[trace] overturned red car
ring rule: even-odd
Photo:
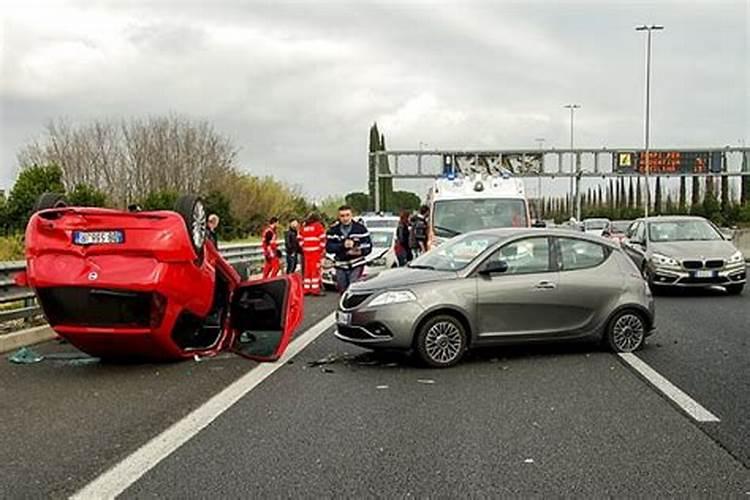
[[[259,361],[274,361],[282,355],[303,315],[303,297],[300,277],[295,274],[268,280],[242,281],[240,276],[206,237],[206,209],[200,197],[189,195],[180,197],[173,211],[124,211],[98,208],[68,207],[60,195],[45,193],[40,198],[26,229],[26,272],[16,279],[19,283],[33,288],[46,318],[54,331],[84,352],[104,359],[178,359],[212,355],[225,348]]]

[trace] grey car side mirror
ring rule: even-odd
[[[486,276],[502,273],[506,272],[509,268],[508,263],[503,260],[498,260],[494,261],[491,261],[484,265],[484,267],[480,270],[479,274]]]

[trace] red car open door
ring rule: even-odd
[[[301,278],[297,273],[267,280],[242,282],[233,292],[230,316],[231,326],[233,333],[233,351],[242,356],[259,361],[275,361],[281,357],[302,320],[304,303]]]

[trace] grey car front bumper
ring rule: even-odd
[[[337,313],[337,329],[334,336],[345,342],[368,347],[379,347],[399,349],[407,349],[412,346],[414,329],[417,319],[423,314],[423,308],[415,301],[370,308],[347,310],[339,309]]]

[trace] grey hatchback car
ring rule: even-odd
[[[446,367],[458,363],[468,348],[531,341],[567,340],[596,336],[616,352],[631,352],[641,347],[654,325],[654,303],[650,290],[636,266],[618,246],[600,237],[551,229],[493,229],[469,233],[452,239],[415,260],[408,267],[390,270],[352,285],[342,297],[336,315],[337,327],[336,336],[343,341],[365,347],[412,350],[427,364],[434,367]]]

